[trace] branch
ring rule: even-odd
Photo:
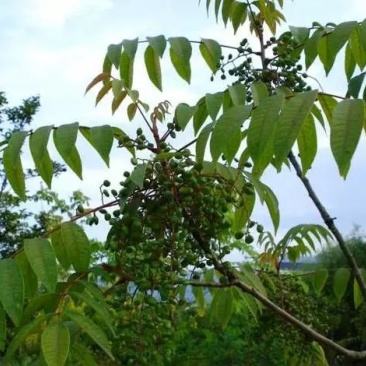
[[[303,176],[300,165],[291,151],[288,156],[289,160],[291,164],[294,168],[299,178],[303,184],[309,195],[309,196],[318,210],[324,222],[330,231],[334,236],[338,242],[339,246],[346,258],[354,276],[361,290],[363,297],[366,302],[366,285],[362,275],[358,267],[354,257],[346,244],[342,235],[334,223],[334,218],[331,217],[325,208],[320,201],[312,187],[311,183],[307,178]]]

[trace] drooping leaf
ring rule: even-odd
[[[65,309],[64,314],[77,324],[103,351],[113,360],[114,360],[108,340],[103,330],[97,325],[89,318],[73,310]]]
[[[205,98],[203,97],[197,102],[196,106],[196,110],[193,117],[193,121],[194,131],[195,135],[196,135],[208,116],[207,108]]]
[[[175,117],[176,121],[181,129],[184,130],[194,114],[196,110],[196,106],[192,107],[185,103],[180,103],[176,108],[175,113]]]
[[[236,208],[234,216],[233,229],[234,232],[238,232],[243,229],[243,228],[247,223],[250,218],[254,208],[255,200],[255,194],[251,195],[243,194],[242,197],[243,202],[242,202],[241,206],[240,206]]]
[[[23,315],[21,321],[21,327],[31,322],[34,317],[34,315],[41,311],[48,314],[54,313],[56,310],[60,300],[60,295],[56,293],[50,294],[52,293],[43,293],[31,299],[28,304],[24,310]]]
[[[216,92],[218,93],[211,94],[207,93],[205,97],[206,99],[206,105],[208,114],[214,122],[222,105],[223,97],[223,93],[221,92]]]
[[[107,52],[107,56],[109,60],[115,67],[117,69],[119,68],[121,52],[122,52],[122,43],[118,43],[120,44],[112,44],[108,46]],[[103,71],[105,71],[104,69],[103,67]]]
[[[329,125],[331,125],[333,120],[333,113],[334,109],[338,103],[335,98],[329,95],[320,93],[318,95],[318,100],[320,103],[322,109],[328,121]]]
[[[251,110],[251,106],[247,105],[242,105],[240,106],[235,106],[225,111],[220,117],[214,127],[213,130],[210,143],[210,149],[213,160],[217,161],[221,154],[231,142],[232,137],[239,131],[245,120],[249,117]]]
[[[345,73],[348,81],[349,81],[353,74],[356,66],[356,63],[349,43],[348,42],[346,47],[345,54],[345,59],[344,63]]]
[[[230,141],[230,143],[225,145],[222,152],[224,157],[225,157],[226,161],[229,165],[231,164],[239,149],[243,138],[243,135],[239,128],[237,131],[232,134]]]
[[[242,84],[235,84],[233,85],[228,87],[229,94],[232,100],[234,106],[237,106],[244,105],[246,101],[246,93],[245,86]]]
[[[233,27],[234,33],[235,35],[239,28],[245,21],[247,17],[247,5],[248,4],[237,1],[235,1],[231,12],[231,22]]]
[[[103,73],[98,74],[88,85],[85,91],[85,94],[98,83],[103,81],[105,86],[106,82],[110,79],[111,76],[110,73],[106,72],[101,72]]]
[[[138,42],[138,38],[131,40],[122,40],[123,51],[120,57],[120,61],[119,65],[120,71],[120,77],[123,82],[126,88],[131,89],[133,84],[134,66],[134,60],[137,49]]]
[[[52,130],[53,126],[45,126],[39,128],[32,133],[29,140],[29,144],[31,153],[36,167],[39,174],[50,189],[53,173],[53,164],[47,149],[47,146],[51,130]]]
[[[196,159],[197,163],[202,163],[204,159],[204,156],[208,139],[212,131],[214,124],[214,122],[207,124],[202,130],[197,139],[196,146]]]
[[[192,289],[193,294],[195,298],[195,300],[198,306],[198,315],[200,316],[204,316],[205,312],[205,301],[203,287],[199,286],[193,286]]]
[[[128,105],[127,110],[127,114],[129,121],[132,121],[134,118],[136,114],[137,108],[137,103],[132,103]]]
[[[62,240],[66,249],[67,255],[72,265],[77,272],[82,272],[88,269],[91,257],[90,246],[89,241],[86,235],[81,227],[76,224],[72,222],[66,222],[61,225]]]
[[[192,48],[191,44],[187,38],[183,37],[172,37],[168,39],[170,46],[170,57],[173,65],[179,76],[180,76],[186,81],[190,84],[191,76],[191,69],[190,60],[192,53]]]
[[[306,42],[308,40],[309,36],[309,32],[310,32],[309,28],[304,27],[300,27],[290,26],[291,33],[292,33],[294,38],[297,42],[301,44]]]
[[[364,50],[363,45],[364,41],[360,39],[360,29],[358,25],[353,31],[351,35],[349,43],[354,59],[356,63],[360,68],[361,70],[365,67],[366,63],[366,50]]]
[[[219,69],[218,65],[220,64],[220,59],[222,52],[221,47],[217,41],[210,39],[202,39],[199,48],[202,56],[213,73],[214,73]]]
[[[253,111],[251,120],[248,131],[247,143],[249,152],[254,164],[259,164],[261,161],[263,165],[268,165],[272,156],[268,156],[267,161],[263,160],[265,150],[269,144],[272,144],[274,131],[275,127],[275,123],[278,118],[279,114],[284,102],[284,96],[281,94],[277,94],[272,96],[264,98],[257,107]]]
[[[152,83],[161,91],[162,91],[162,76],[159,56],[156,52],[153,47],[149,45],[146,49],[144,55],[145,64],[148,74],[149,77]]]
[[[54,128],[53,138],[55,146],[58,152],[63,159],[66,164],[73,170],[80,179],[82,179],[82,166],[80,157],[75,145],[79,128],[79,124],[76,122],[71,124],[62,125],[55,129]]]
[[[334,293],[338,301],[339,302],[340,302],[344,295],[346,291],[349,281],[350,277],[350,273],[349,269],[343,268],[339,268],[335,273],[334,277],[333,288]]]
[[[226,26],[232,11],[233,6],[236,1],[234,0],[223,0],[222,9],[221,8],[222,18],[225,26]]]
[[[63,268],[67,271],[71,265],[71,263],[68,257],[67,253],[67,249],[64,243],[62,236],[61,230],[57,230],[50,234],[50,236],[51,242],[57,259]]]
[[[38,289],[38,280],[36,275],[32,268],[24,251],[19,251],[14,258],[17,264],[23,278],[24,288],[25,297],[30,298],[34,296]]]
[[[103,98],[109,92],[112,87],[112,83],[111,81],[107,81],[100,90],[97,95],[96,98],[95,106],[99,105],[98,104]]]
[[[95,149],[104,161],[109,168],[109,160],[110,152],[112,148],[114,135],[112,127],[108,125],[104,125],[102,126],[98,126],[90,128],[80,128],[80,131],[87,140]]]
[[[135,185],[141,189],[143,188],[143,185],[145,177],[146,172],[147,164],[140,164],[136,166],[132,172],[129,178]]]
[[[47,290],[51,293],[55,292],[56,285],[57,281],[57,269],[55,253],[54,252],[49,241],[46,239],[26,239],[24,242],[24,248],[26,255],[33,270],[37,276],[40,282],[43,283]]]
[[[321,293],[324,287],[328,277],[328,271],[325,269],[320,269],[322,270],[317,270],[313,275],[313,286],[316,293],[319,294]]]
[[[340,175],[345,178],[350,168],[351,160],[359,141],[363,126],[364,118],[364,104],[363,100],[357,99],[345,99],[338,104],[334,109],[333,114],[333,120],[331,126],[331,136],[330,134],[331,149],[339,169]]]
[[[317,149],[317,140],[316,129],[313,116],[310,113],[306,118],[302,126],[299,134],[297,138],[297,143],[299,150],[300,158],[302,166],[302,172],[305,177],[307,172],[311,167],[316,155]]]
[[[364,80],[366,73],[364,72],[350,79],[349,81],[347,93],[347,97],[349,97],[358,98],[360,90]]]
[[[91,349],[86,345],[80,342],[74,342],[72,345],[71,354],[73,355],[73,359],[77,361],[79,365],[88,366],[98,366],[93,353]]]
[[[309,68],[312,64],[318,55],[318,48],[317,46],[318,42],[322,35],[322,30],[318,29],[312,34],[312,35],[306,43],[304,50],[305,54],[305,61],[306,69],[310,69]]]
[[[45,329],[42,334],[41,340],[42,352],[46,362],[48,366],[61,366],[65,365],[69,352],[70,342],[70,338],[69,329],[63,323],[58,321],[59,322],[51,322]]]
[[[268,89],[265,83],[261,82],[253,82],[251,85],[251,89],[253,100],[255,106],[258,106],[260,102],[270,95],[269,94]]]
[[[14,259],[2,259],[0,262],[0,300],[6,312],[9,316],[15,325],[18,326],[20,322],[22,314],[23,309],[24,297],[24,285],[22,276],[20,271]]]
[[[161,58],[162,58],[165,51],[167,42],[165,36],[161,35],[157,35],[159,36],[151,37],[147,37],[147,40],[149,44],[153,49],[157,55]]]
[[[114,97],[112,103],[112,114],[114,114],[123,101],[127,95],[127,91],[123,90],[122,90],[119,94]]]
[[[26,198],[25,193],[25,178],[20,157],[21,151],[22,146],[27,135],[27,132],[23,131],[15,131],[9,140],[8,145],[3,152],[2,161],[6,177],[12,188],[17,195],[18,195],[24,202]]]
[[[274,151],[277,164],[280,165],[285,160],[293,145],[300,131],[305,119],[310,112],[317,95],[317,91],[310,91],[295,95],[294,97],[284,103],[281,113],[277,121],[274,138]]]

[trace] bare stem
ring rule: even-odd
[[[302,173],[301,168],[296,158],[291,151],[288,156],[289,160],[291,164],[294,168],[299,178],[303,184],[309,195],[309,196],[318,210],[324,222],[330,231],[334,236],[338,242],[339,246],[346,258],[354,276],[361,290],[363,297],[366,302],[366,286],[361,273],[358,267],[355,259],[348,247],[342,235],[334,223],[335,218],[332,218],[324,206],[323,206],[315,192],[308,178],[304,177]]]

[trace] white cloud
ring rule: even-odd
[[[33,0],[30,5],[31,9],[28,10],[31,22],[35,26],[41,28],[56,28],[64,26],[69,19],[83,15],[83,16],[87,16],[92,12],[107,10],[112,6],[111,1],[107,0],[56,0],[52,1],[46,0]]]

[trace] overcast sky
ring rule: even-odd
[[[5,91],[11,104],[16,106],[23,98],[40,94],[42,106],[35,122],[37,126],[52,124],[58,125],[77,121],[86,126],[106,124],[118,125],[127,131],[134,131],[137,127],[128,122],[126,116],[121,112],[112,117],[109,99],[94,108],[94,92],[84,97],[85,87],[100,70],[108,43],[117,43],[126,38],[153,36],[163,34],[167,36],[185,36],[190,39],[213,38],[222,43],[236,45],[236,41],[248,36],[245,32],[234,37],[231,28],[223,30],[223,24],[216,25],[213,17],[207,18],[204,5],[199,6],[197,0],[13,0],[0,2],[0,43],[2,47],[0,61],[0,90]],[[344,233],[349,233],[355,223],[366,228],[365,205],[366,201],[365,176],[365,137],[362,135],[362,147],[358,150],[346,182],[340,178],[327,144],[323,142],[315,163],[309,175],[316,191]],[[140,90],[140,98],[152,106],[156,103],[167,99],[174,103],[185,102],[194,104],[204,93],[223,90],[226,86],[224,82],[209,83],[210,74],[199,56],[198,48],[194,48],[192,82],[190,87],[177,76],[168,62],[164,64],[163,94],[149,85],[143,65],[141,52],[137,57],[135,87]],[[286,0],[285,14],[290,25],[311,26],[313,19],[321,23],[363,19],[366,14],[366,2],[362,0]],[[321,223],[320,218],[295,174],[286,172],[279,175],[268,171],[263,180],[272,187],[279,198],[282,216],[280,233],[286,231],[290,226],[302,223]],[[66,197],[71,191],[80,188],[91,197],[93,204],[99,204],[98,187],[106,177],[118,182],[128,164],[128,156],[114,150],[111,170],[107,170],[95,152],[81,144],[81,153],[84,163],[84,182],[80,181],[69,172],[55,182],[53,188]],[[327,81],[321,68],[317,66],[310,70],[311,75],[319,78],[327,91],[344,94],[346,84],[342,72],[333,71]],[[255,218],[271,230],[270,222],[266,211],[258,208]],[[100,239],[104,239],[100,229],[92,232]],[[342,61],[337,64],[338,70],[342,69]],[[32,183],[33,189],[40,183]]]

